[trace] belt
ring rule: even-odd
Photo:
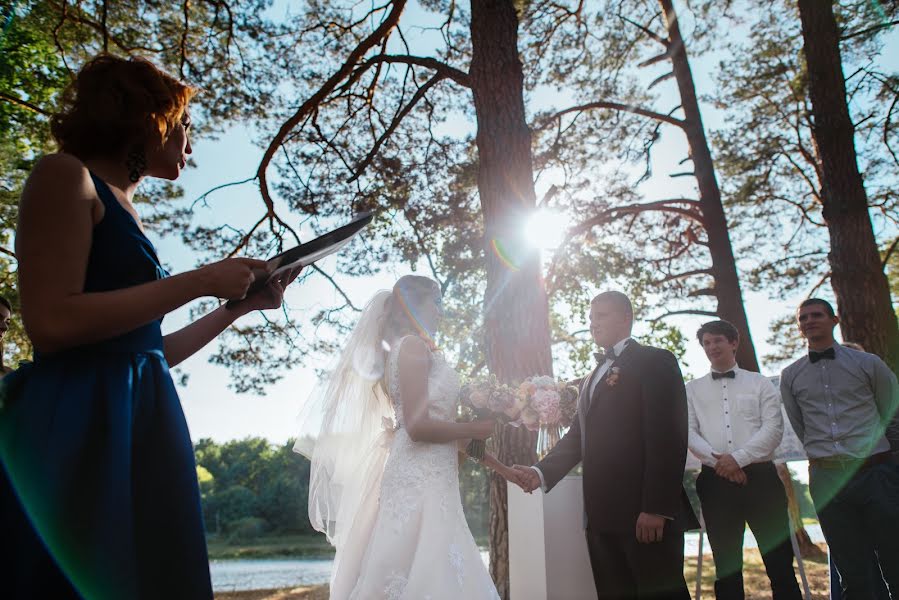
[[[810,466],[826,469],[853,469],[862,470],[874,466],[890,462],[891,458],[891,453],[887,451],[872,455],[865,459],[845,456],[835,456],[809,459]]]

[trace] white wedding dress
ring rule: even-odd
[[[458,600],[499,599],[498,595],[464,517],[458,480],[457,446],[455,442],[443,443],[414,442],[404,427],[403,405],[398,386],[398,358],[401,341],[390,350],[386,366],[388,392],[394,406],[397,423],[382,476],[376,516],[351,594],[350,600]],[[460,385],[458,375],[439,354],[433,354],[428,386],[430,418],[448,421],[454,420]]]

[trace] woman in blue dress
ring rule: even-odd
[[[0,484],[0,597],[61,599],[212,598],[197,478],[190,437],[169,369],[196,352],[242,315],[254,310],[280,307],[284,288],[296,272],[245,298],[249,286],[265,262],[236,257],[168,277],[144,231],[131,199],[144,176],[176,180],[190,155],[188,103],[196,91],[160,71],[148,61],[101,55],[84,66],[65,95],[64,110],[53,118],[52,130],[61,150],[38,161],[22,192],[16,242],[22,320],[35,348],[34,362],[5,377],[0,398],[0,455],[4,467]],[[159,326],[164,315],[193,300],[205,296],[240,300],[228,309],[224,305],[177,332],[163,336]]]

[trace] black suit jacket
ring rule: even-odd
[[[583,486],[587,523],[591,530],[605,532],[633,532],[640,512],[670,516],[682,531],[700,527],[683,488],[683,477],[687,451],[688,429],[686,391],[676,358],[669,351],[641,345],[632,339],[612,367],[598,385],[587,409],[586,398],[598,369],[584,379],[579,400],[579,417],[562,439],[537,466],[543,474],[546,487],[551,490],[578,462],[583,462]]]

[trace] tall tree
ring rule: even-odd
[[[826,295],[831,278],[829,223],[823,214],[824,164],[820,147],[813,134],[815,122],[810,94],[810,77],[803,50],[803,35],[795,1],[764,1],[752,5],[765,10],[750,11],[728,26],[746,28],[746,41],[735,35],[728,49],[732,57],[722,62],[715,99],[719,108],[728,110],[728,124],[713,135],[728,211],[740,236],[737,252],[745,264],[749,284],[767,290],[774,298],[793,294]],[[855,159],[863,176],[867,202],[862,218],[871,225],[880,256],[889,256],[895,247],[899,217],[895,181],[897,133],[895,123],[899,86],[884,52],[883,36],[895,27],[896,6],[846,2],[835,7],[842,67],[847,74],[842,98],[852,116]],[[792,307],[776,325],[772,339],[778,350],[767,358],[778,362],[793,358],[802,342],[796,333]],[[844,339],[852,340],[859,332],[843,330]]]
[[[518,45],[519,20],[513,0],[473,0],[471,8],[472,58],[470,68],[470,82],[477,120],[478,190],[484,220],[487,283],[484,304],[487,366],[503,382],[521,381],[531,375],[552,375],[548,307],[539,257],[522,234],[522,225],[536,208],[533,170],[531,133],[526,120],[524,101],[524,80]],[[506,481],[493,475],[490,487],[491,509],[490,522],[491,574],[502,597],[509,598],[507,495]],[[531,464],[535,461],[534,438],[523,428],[504,428],[498,439],[498,459],[505,463]]]
[[[831,3],[818,0],[798,0],[798,7],[802,25],[803,50],[808,70],[808,84],[811,106],[812,134],[821,162],[821,193],[822,215],[827,224],[830,240],[829,262],[831,267],[831,283],[838,302],[843,337],[863,344],[866,349],[881,356],[895,369],[899,368],[899,325],[893,307],[888,283],[868,212],[869,204],[862,176],[858,168],[855,146],[855,126],[850,116],[840,48],[840,34]]]

